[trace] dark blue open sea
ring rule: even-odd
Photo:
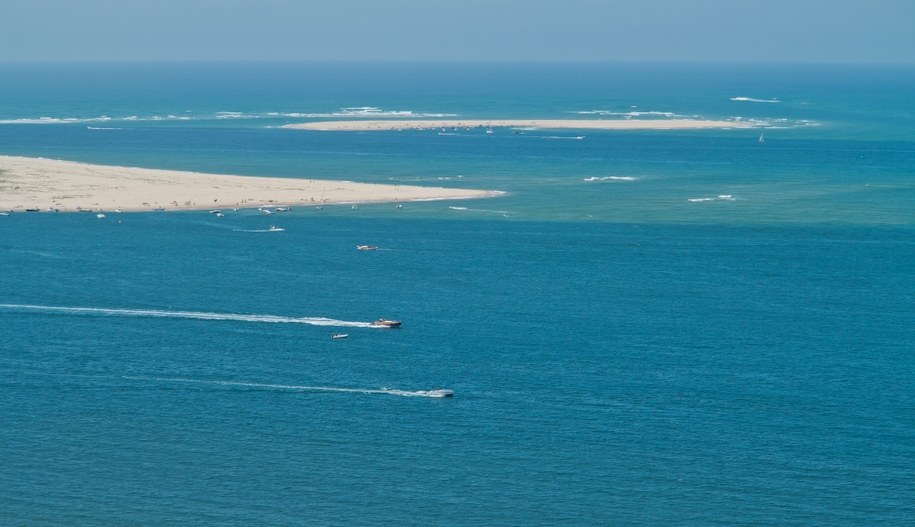
[[[0,524],[21,526],[480,525],[769,525],[792,526],[899,525],[915,523],[915,71],[912,67],[646,64],[333,64],[309,63],[121,64],[0,64],[0,154],[208,172],[505,190],[502,198],[296,209],[270,218],[244,208],[220,218],[202,211],[108,214],[20,213],[0,218]],[[337,133],[283,130],[290,122],[363,117],[741,119],[757,128],[696,131],[469,130]],[[405,321],[398,331],[365,327],[378,316]],[[451,399],[425,397],[425,389],[453,389]],[[263,233],[269,221],[286,230]]]

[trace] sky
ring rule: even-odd
[[[915,63],[915,0],[247,0],[0,0],[0,61],[199,60],[558,60],[866,63]]]

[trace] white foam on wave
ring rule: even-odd
[[[294,317],[258,314],[243,314],[208,312],[161,310],[151,309],[106,308],[58,306],[23,304],[0,304],[0,309],[5,309],[19,311],[30,311],[56,314],[162,318],[232,321],[262,323],[286,323],[341,327],[375,327],[369,322],[346,321],[333,319],[325,317]]]
[[[586,136],[543,136],[544,139],[559,140],[584,140]]]
[[[766,103],[779,103],[782,102],[778,99],[772,98],[774,99],[764,99],[749,97],[741,96],[736,97],[731,97],[730,99],[731,101],[740,102]]]
[[[690,198],[688,198],[688,202],[699,202],[722,201],[736,201],[736,198],[729,194],[722,194],[715,197]]]
[[[667,111],[654,111],[648,110],[644,111],[638,110],[632,110],[623,112],[608,110],[583,110],[579,111],[571,112],[580,115],[588,115],[605,116],[622,117],[629,119],[636,117],[672,118],[683,118],[688,116]]]
[[[166,114],[115,116],[106,115],[85,117],[68,116],[64,117],[46,116],[0,119],[0,125],[7,124],[80,124],[106,122],[174,122],[272,119],[281,118],[398,118],[412,119],[456,117],[458,114],[434,112],[417,112],[410,110],[387,110],[371,107],[350,107],[334,112],[307,113],[303,112],[265,112],[218,111],[213,113],[195,113],[190,111],[180,115],[174,114]]]
[[[333,112],[270,112],[266,116],[275,117],[306,118],[409,118],[413,119],[422,118],[436,118],[455,117],[459,114],[432,112],[418,112],[411,110],[386,110],[376,107],[367,106],[363,107],[345,107]]]
[[[86,118],[72,117],[54,117],[42,116],[35,118],[0,119],[0,124],[63,124],[86,123],[109,122],[117,119],[104,115],[102,116]]]
[[[332,392],[341,393],[374,394],[393,395],[407,397],[420,397],[439,398],[450,397],[453,392],[439,388],[428,390],[404,390],[384,387],[378,388],[357,388],[324,386],[276,384],[235,381],[212,380],[181,378],[159,377],[124,376],[123,379],[153,382],[170,383],[182,383],[212,385],[269,390],[293,391]]]
[[[793,120],[785,118],[771,118],[767,119],[749,118],[745,118],[741,116],[729,117],[729,120],[746,125],[758,128],[777,129],[793,129],[822,126],[819,122],[805,119]]]
[[[592,176],[593,177],[584,178],[584,181],[588,182],[611,181],[636,181],[638,178],[631,176],[606,176],[602,177]]]

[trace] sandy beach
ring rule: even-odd
[[[484,198],[498,194],[491,191],[385,184],[370,184],[341,181],[224,175],[180,171],[97,165],[69,161],[9,156],[0,156],[0,211],[50,210],[67,211],[93,210],[97,211],[204,210],[226,207],[251,208],[264,206],[316,205],[342,203],[401,202],[426,200]]]
[[[312,122],[286,125],[285,128],[326,131],[384,131],[434,129],[465,129],[481,127],[490,128],[568,129],[587,130],[660,130],[683,129],[736,128],[747,128],[752,125],[737,121],[673,119],[643,120],[611,120],[579,119],[557,120],[553,119],[535,120],[393,120],[357,120]]]

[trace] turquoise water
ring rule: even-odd
[[[9,525],[525,525],[901,525],[915,519],[915,436],[913,362],[915,280],[913,70],[904,68],[590,64],[568,65],[161,64],[157,65],[4,65],[0,70],[0,153],[130,165],[244,174],[503,189],[505,197],[484,200],[297,209],[268,219],[247,209],[218,218],[201,211],[112,215],[14,213],[0,219],[0,509]],[[483,131],[327,134],[279,129],[282,124],[349,114],[386,114],[468,117],[678,116],[753,119],[760,129],[668,132]],[[364,323],[382,316],[405,320],[401,330],[372,329]],[[421,391],[439,387],[455,390],[454,399],[423,398]],[[358,244],[379,245],[379,251],[356,251]],[[286,230],[262,233],[269,221]]]

